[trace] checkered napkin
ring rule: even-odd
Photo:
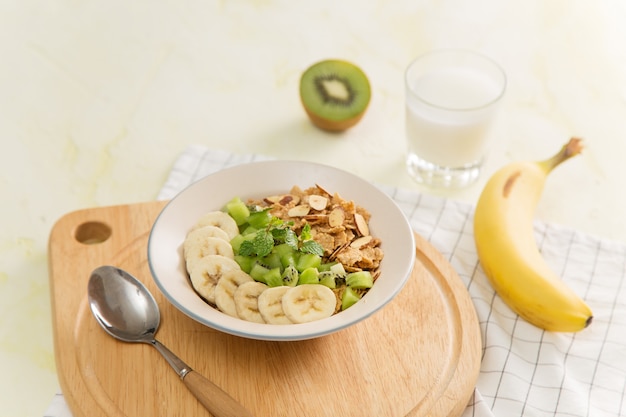
[[[540,222],[535,222],[535,233],[542,253],[549,263],[577,293],[582,295],[594,311],[594,323],[587,329],[576,334],[544,332],[520,319],[496,296],[479,265],[474,245],[472,225],[473,207],[467,204],[398,188],[378,186],[394,200],[407,216],[414,230],[433,244],[455,268],[468,290],[477,312],[480,324],[483,346],[482,364],[476,388],[462,417],[555,416],[605,417],[626,416],[626,281],[626,245],[598,239],[572,230]],[[258,155],[244,155],[212,150],[199,146],[192,146],[179,156],[157,199],[171,199],[188,185],[206,175],[224,168],[243,163],[269,159]],[[60,394],[55,397],[45,417],[72,417]]]

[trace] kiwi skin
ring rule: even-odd
[[[314,125],[323,130],[331,132],[341,132],[346,130],[357,124],[361,119],[365,113],[364,111],[352,118],[341,121],[335,121],[324,118],[319,116],[310,110],[306,107],[304,107],[307,114],[310,119]]]
[[[308,68],[303,74],[300,81],[300,98],[306,113],[314,125],[323,130],[331,132],[340,132],[346,130],[359,122],[362,118],[369,104],[371,96],[371,90],[368,78],[360,68],[349,62],[337,59],[330,59],[315,63]],[[335,77],[345,84],[344,80],[353,81],[348,88],[352,94],[358,94],[358,106],[363,108],[350,112],[339,111],[340,114],[330,114],[321,109],[317,111],[311,107],[320,107],[320,104],[310,104],[314,101],[310,94],[319,94],[311,92],[311,88],[307,88],[306,82],[311,82],[312,74],[318,74],[321,76],[330,76]],[[344,110],[351,104],[346,104]]]

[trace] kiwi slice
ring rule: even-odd
[[[370,83],[364,72],[357,66],[349,62],[341,60],[324,60],[313,65],[304,72],[300,81],[300,97],[305,110],[313,123],[321,129],[334,132],[346,130],[354,125],[361,119],[367,108],[371,97]]]

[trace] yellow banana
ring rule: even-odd
[[[534,211],[542,193],[547,176],[556,166],[581,152],[583,147],[581,139],[573,138],[555,155],[545,161],[511,163],[498,171],[490,178],[481,194],[476,207],[474,221],[475,241],[480,262],[487,276],[497,293],[516,313],[537,327],[551,331],[573,332],[581,330],[588,326],[593,318],[591,309],[577,294],[573,292],[547,264],[538,249],[533,232]]]

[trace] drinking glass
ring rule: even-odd
[[[433,187],[456,188],[468,186],[478,179],[481,167],[488,152],[490,143],[489,129],[506,87],[506,76],[502,68],[487,56],[468,50],[450,49],[432,51],[415,59],[408,67],[405,74],[406,100],[406,136],[408,144],[407,169],[412,178],[418,182]]]

